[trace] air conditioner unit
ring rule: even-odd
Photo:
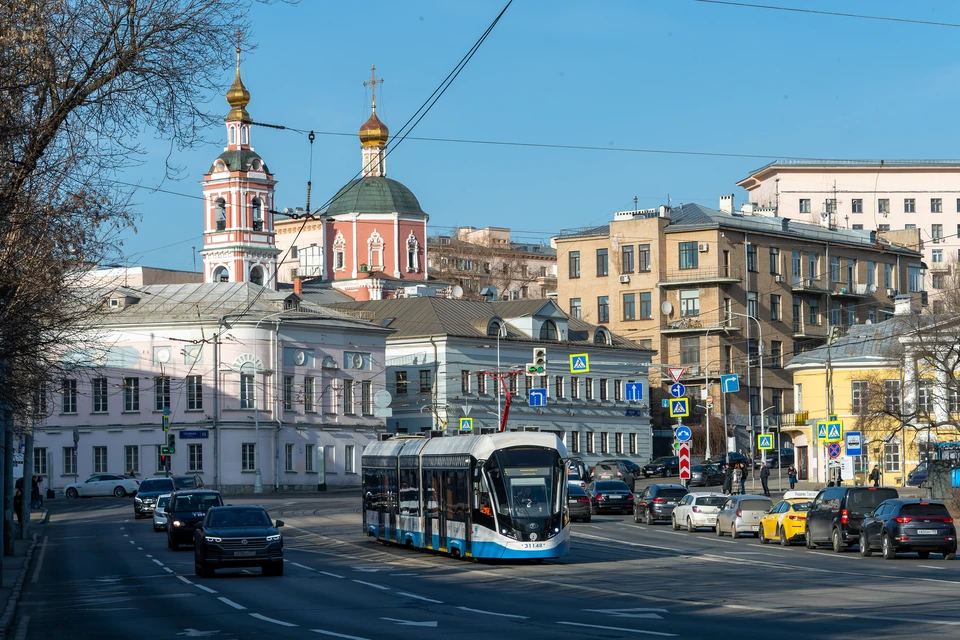
[[[698,251],[701,252],[708,252],[709,247],[708,243],[698,243]]]
[[[778,283],[780,283],[784,282],[784,276],[782,275],[776,275],[775,277],[775,281]]]
[[[619,282],[622,284],[628,284],[630,281],[630,276],[628,275],[620,275],[619,278]]]
[[[888,297],[893,298],[897,295],[897,290],[892,288],[887,288],[887,293]]]

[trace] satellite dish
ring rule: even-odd
[[[661,312],[665,315],[669,315],[673,312],[673,307],[671,303],[666,301],[661,304]]]
[[[462,287],[456,284],[451,290],[451,297],[456,299],[460,299],[463,295],[464,292]]]
[[[870,284],[868,287],[870,293],[875,293],[877,290],[877,285],[874,284]]]

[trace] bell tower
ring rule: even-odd
[[[225,96],[231,109],[225,119],[227,134],[227,146],[214,162],[202,181],[204,198],[204,247],[201,251],[204,265],[204,282],[249,282],[273,289],[277,288],[277,257],[280,251],[276,246],[273,218],[275,181],[262,158],[255,152],[251,144],[251,118],[246,108],[251,96],[240,78],[240,50],[238,41],[235,79]]]

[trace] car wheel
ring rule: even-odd
[[[645,516],[645,523],[649,526],[653,526],[654,522],[651,512],[647,509]]]
[[[919,559],[920,559],[924,560],[929,558],[931,552],[927,551],[919,551],[918,554]]]
[[[790,543],[785,534],[785,531],[782,527],[779,532],[779,542],[782,547],[789,547]]]
[[[155,525],[154,526],[153,528],[155,532],[162,532],[163,530],[162,528]]]
[[[953,550],[945,550],[943,553],[943,559],[946,560],[954,560],[956,556],[956,551],[955,549]]]
[[[79,497],[79,493],[76,489],[71,487],[66,490],[65,495],[67,498],[71,499],[75,499]]]
[[[126,496],[126,492],[123,487],[119,486],[118,486],[113,490],[113,495],[118,498],[122,498]]]
[[[894,560],[896,557],[896,552],[891,539],[890,536],[885,534],[882,538],[882,554],[884,559],[890,560]]]
[[[740,535],[734,523],[731,527],[731,536],[733,539],[737,539],[741,536]]]
[[[175,551],[179,550],[180,546],[179,542],[175,541],[173,538],[168,536],[168,548]]]
[[[765,535],[764,527],[762,522],[759,527],[758,534],[758,539],[761,544],[768,544],[769,540]]]
[[[671,517],[671,525],[673,530],[676,531],[680,529],[680,527],[678,523],[677,522],[676,517],[675,515]],[[689,520],[688,518],[688,522],[689,524]]]
[[[813,541],[812,536],[808,528],[805,531],[805,545],[807,549],[816,549],[817,545]]]
[[[719,537],[723,537],[723,531],[721,526],[720,525],[719,521],[718,521],[715,527],[715,532],[718,538]]]
[[[867,538],[865,532],[861,532],[859,539],[859,549],[861,557],[869,557],[872,555],[872,551],[869,546]]]
[[[842,541],[839,530],[840,529],[834,528],[831,540],[832,544],[832,548],[835,553],[840,553],[844,550]]]
[[[208,579],[215,577],[215,569],[205,564],[200,564],[200,577]]]
[[[590,509],[591,515],[597,515],[598,513],[597,507],[593,505],[592,504]]]
[[[688,517],[686,522],[687,530],[689,533],[693,533],[696,531],[696,527],[693,525],[692,520]]]
[[[591,521],[591,517],[589,516],[587,516],[581,520],[585,523],[590,523]]]
[[[134,513],[135,519],[136,520],[142,519],[141,518],[141,514],[136,512]]]

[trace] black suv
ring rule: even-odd
[[[167,540],[169,548],[175,550],[179,549],[180,544],[191,544],[194,540],[194,532],[196,527],[204,518],[208,510],[213,507],[223,506],[223,501],[219,492],[212,490],[185,490],[172,493],[169,504],[166,510],[167,520]]]
[[[653,484],[644,489],[634,503],[634,522],[638,523],[643,519],[647,525],[651,525],[658,520],[670,520],[673,511],[679,502],[689,491],[681,485],[663,485]]]
[[[881,503],[873,513],[868,515],[862,524],[859,538],[860,552],[863,557],[871,556],[873,549],[879,548],[885,559],[895,559],[897,553],[915,551],[921,559],[927,559],[932,551],[943,555],[944,560],[954,560],[957,549],[957,538],[953,519],[943,503],[914,499],[892,499]]]
[[[174,476],[168,477],[149,478],[142,481],[134,501],[134,514],[136,519],[149,517],[155,510],[158,496],[182,490],[203,488],[202,480],[197,476]]]
[[[278,529],[284,525],[283,521],[277,519],[275,526],[263,506],[228,506],[210,508],[202,522],[197,527],[194,534],[195,575],[206,578],[213,577],[216,569],[232,567],[260,567],[264,575],[283,576],[283,539]]]
[[[679,475],[679,457],[676,456],[672,457],[662,457],[655,459],[650,463],[646,465],[642,468],[642,473],[646,479],[654,475],[659,475],[665,477],[669,477],[672,475]]]
[[[889,499],[899,498],[897,489],[880,487],[830,487],[820,491],[807,512],[805,524],[805,542],[808,549],[813,549],[822,544],[831,544],[834,551],[838,553],[859,541],[860,527],[866,515],[873,512],[879,504]]]

